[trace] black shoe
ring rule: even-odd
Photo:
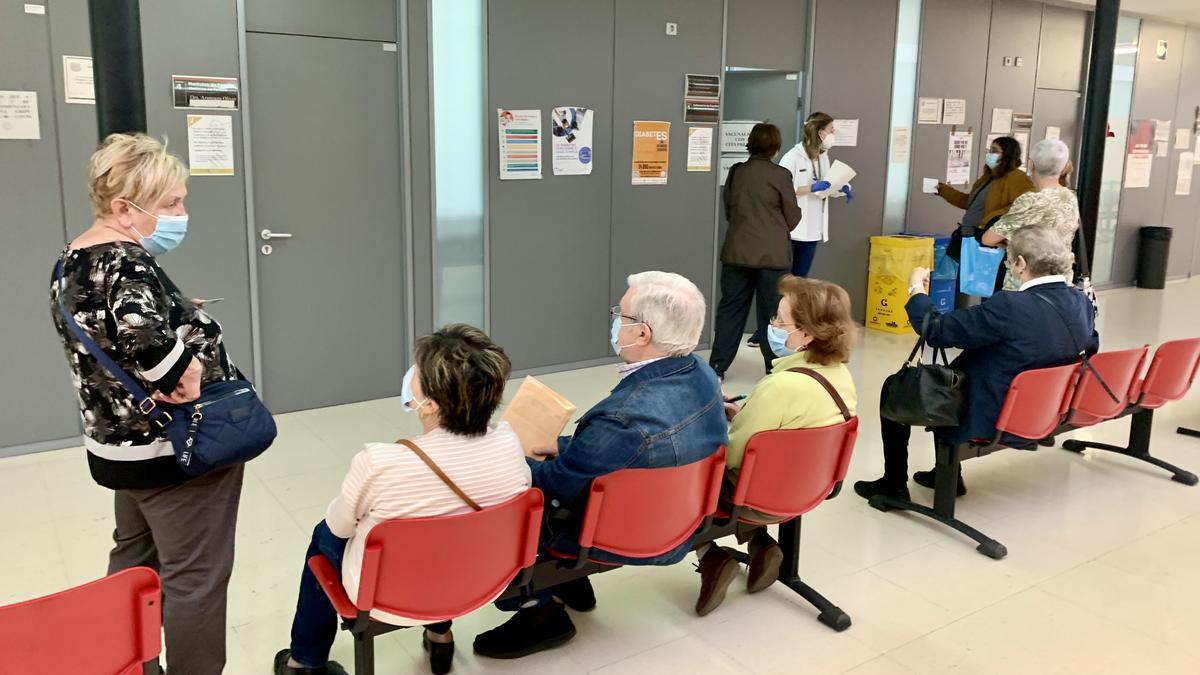
[[[898,485],[884,478],[873,481],[859,481],[854,484],[854,491],[863,498],[869,501],[873,496],[880,495],[905,500],[910,500],[910,495],[906,484],[902,484]]]
[[[287,665],[291,653],[289,649],[284,649],[277,653],[274,660],[274,671],[275,675],[348,675],[347,671],[336,661],[329,661],[323,666],[312,668],[294,668]]]
[[[447,643],[435,642],[430,640],[427,633],[423,633],[422,640],[423,649],[429,654],[431,672],[437,675],[444,675],[450,672],[452,664],[455,647],[453,641]]]
[[[934,469],[927,471],[918,471],[913,474],[913,480],[919,485],[931,489],[935,489],[936,481],[936,474]],[[961,497],[965,495],[967,491],[960,472],[958,480],[956,495]]]
[[[555,600],[545,605],[520,610],[504,624],[481,634],[475,638],[473,646],[475,653],[488,657],[500,659],[515,659],[565,644],[575,636],[576,630],[563,605]]]
[[[752,348],[760,348],[761,344],[760,340],[754,337],[747,340],[746,345]]]
[[[596,605],[596,599],[592,585],[587,577],[583,577],[551,588],[554,597],[561,601],[570,609],[580,612],[588,612],[594,609]]]

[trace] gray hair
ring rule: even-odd
[[[1048,177],[1059,177],[1070,158],[1070,150],[1066,144],[1060,140],[1054,139],[1046,139],[1034,144],[1030,151],[1030,160],[1034,170],[1040,175]]]
[[[1009,238],[1008,253],[1010,259],[1015,261],[1019,257],[1023,257],[1031,274],[1035,277],[1058,275],[1067,275],[1072,271],[1074,256],[1070,247],[1056,231],[1050,228],[1033,226],[1019,229]]]
[[[668,355],[673,357],[689,355],[696,348],[704,325],[706,306],[703,294],[690,280],[678,274],[656,271],[648,271],[628,276],[627,281],[629,288],[634,290],[631,305],[631,314],[650,327],[652,332],[652,343]]]

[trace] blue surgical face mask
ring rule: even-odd
[[[767,335],[768,343],[772,351],[777,357],[782,358],[796,353],[796,350],[787,347],[786,343],[791,334],[797,331],[788,332],[774,325],[768,325],[767,330]]]
[[[154,215],[129,200],[129,204],[146,214],[156,217],[155,229],[149,236],[139,236],[141,245],[149,252],[154,255],[164,254],[178,247],[186,235],[188,223],[188,216]]]
[[[990,152],[985,155],[985,163],[990,169],[994,169],[998,166],[1000,159],[1000,155],[996,153]]]
[[[405,374],[402,381],[401,401],[402,411],[410,413],[417,412],[422,406],[428,403],[428,399],[419,403],[415,408],[409,405],[415,401],[415,395],[412,389],[412,380],[415,373],[415,366],[411,366]]]

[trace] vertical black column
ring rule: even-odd
[[[147,131],[144,92],[139,0],[89,0],[88,4],[93,63],[98,129],[101,141],[110,133]]]
[[[1078,193],[1082,225],[1086,242],[1086,260],[1079,261],[1085,271],[1090,268],[1090,263],[1094,255],[1109,105],[1116,38],[1121,0],[1097,0],[1093,21],[1093,28],[1081,141]]]

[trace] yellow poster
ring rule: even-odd
[[[659,185],[668,183],[669,145],[670,122],[660,121],[634,121],[632,161],[632,185]]]

